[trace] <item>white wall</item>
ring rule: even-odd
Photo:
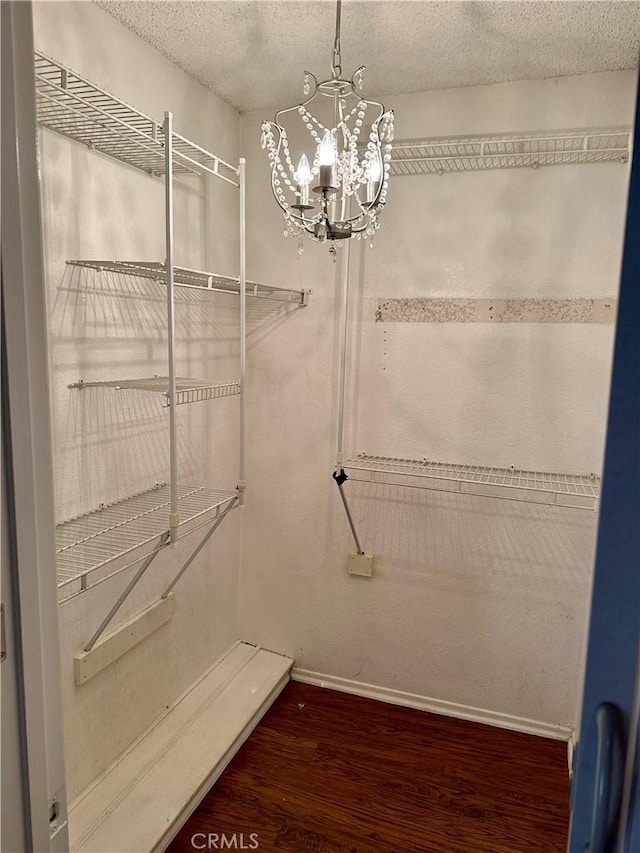
[[[331,474],[334,458],[338,336],[336,271],[325,247],[307,245],[302,258],[282,235],[282,220],[269,192],[266,156],[259,148],[260,122],[271,110],[243,116],[242,153],[249,159],[249,275],[314,289],[310,306],[254,341],[250,353],[249,496],[244,533],[240,625],[243,638],[294,656],[299,668],[560,726],[572,726],[581,665],[595,529],[595,514],[407,489],[347,484],[365,548],[377,557],[372,581],[346,576],[346,555],[353,547]],[[571,472],[598,471],[601,465],[613,328],[596,325],[375,323],[378,297],[594,297],[616,296],[628,169],[618,163],[394,179],[374,249],[355,244],[347,430],[347,450],[448,461],[532,467]],[[505,84],[386,98],[396,112],[397,138],[525,131],[632,123],[634,74],[611,73],[572,78]]]
[[[166,374],[165,291],[160,285],[67,269],[64,260],[75,258],[164,260],[164,184],[45,129],[40,134],[47,283],[50,308],[51,373],[58,520],[151,487],[168,476],[167,413],[155,396],[111,390],[70,391],[66,385],[79,379],[130,378]],[[60,607],[65,725],[69,794],[73,798],[238,638],[239,516],[233,512],[176,588],[176,613],[168,624],[80,689],[74,686],[73,661],[131,575],[131,570]],[[161,122],[166,108],[174,112],[175,129],[233,162],[238,157],[239,117],[236,111],[175,67],[93,3],[35,3],[35,47]],[[237,190],[222,181],[176,180],[176,263],[237,275]],[[221,381],[237,377],[237,310],[231,298],[179,294],[177,317],[179,375],[208,377]],[[179,407],[181,482],[233,490],[237,481],[237,398]],[[162,553],[116,618],[112,628],[154,600],[198,541],[197,535]]]

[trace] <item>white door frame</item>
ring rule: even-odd
[[[11,596],[4,602],[14,634],[7,641],[8,650],[14,655],[20,716],[22,764],[23,799],[27,853],[68,852],[67,815],[58,634],[54,526],[54,503],[45,299],[43,267],[33,55],[32,3],[15,1],[1,3],[2,79],[2,289],[3,331],[2,398],[4,472],[6,476],[6,528]]]

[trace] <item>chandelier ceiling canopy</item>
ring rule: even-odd
[[[267,150],[271,169],[271,185],[274,196],[284,215],[286,235],[297,234],[301,253],[305,235],[321,243],[351,238],[372,238],[379,225],[379,215],[386,202],[393,135],[393,111],[362,97],[364,66],[357,69],[350,79],[343,77],[340,41],[342,0],[337,0],[336,25],[331,77],[321,82],[309,71],[304,72],[303,92],[307,99],[302,103],[279,111],[273,121],[262,122],[261,146]]]

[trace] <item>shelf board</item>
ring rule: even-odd
[[[457,464],[371,455],[361,453],[343,465],[350,479],[356,481],[454,492],[550,505],[593,510],[598,504],[600,479],[594,474],[574,474],[534,471],[521,469]]]
[[[504,136],[475,136],[400,140],[394,143],[390,173],[397,176],[404,175],[438,174],[499,169],[610,162],[627,163],[630,155],[631,131],[629,126],[549,132],[545,134],[527,134]]]
[[[163,263],[138,261],[67,260],[67,265],[96,270],[102,272],[135,276],[149,279],[166,285],[166,268]],[[238,295],[240,287],[238,278],[205,271],[200,271],[174,265],[174,286],[184,287],[206,292],[220,292]],[[307,306],[310,290],[294,290],[251,281],[246,281],[246,297],[267,299],[297,305]]]
[[[240,394],[240,383],[236,381],[228,383],[214,384],[202,380],[189,378],[176,378],[176,401],[177,405],[221,398]],[[100,388],[113,388],[117,390],[134,390],[146,392],[159,393],[163,395],[163,406],[169,406],[168,391],[168,376],[155,376],[150,378],[96,381],[87,381],[81,380],[68,386],[70,388],[82,389],[91,387]]]
[[[167,850],[183,824],[224,770],[288,681],[293,659],[245,643],[236,643],[170,706],[101,774],[78,795],[69,807],[70,853],[88,853],[92,851],[148,851],[152,853]],[[250,849],[248,842],[232,849]]]
[[[37,121],[42,125],[115,159],[153,176],[163,176],[165,172],[163,125],[125,103],[41,52],[36,51],[34,56],[35,68]],[[178,174],[210,174],[238,187],[238,169],[212,153],[176,133],[172,133],[174,172]]]
[[[60,602],[69,599],[139,562],[157,548],[160,537],[169,530],[170,487],[164,483],[146,491],[89,512],[56,525],[57,576]],[[236,507],[238,499],[237,492],[216,490],[203,487],[178,486],[179,536],[185,536]]]

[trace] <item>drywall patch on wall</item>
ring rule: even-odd
[[[476,300],[468,298],[384,298],[379,300],[376,315],[376,322],[473,322],[476,318]]]
[[[375,318],[377,322],[461,323],[465,322],[488,323],[492,322],[511,323],[586,323],[613,324],[616,316],[617,301],[614,297],[597,299],[581,298],[505,298],[501,299],[439,298],[379,298]]]

